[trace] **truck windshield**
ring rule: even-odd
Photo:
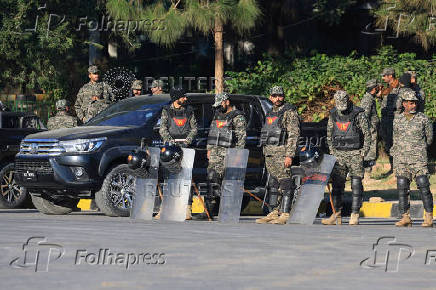
[[[169,102],[161,99],[158,103],[157,100],[146,100],[148,101],[131,100],[127,99],[110,106],[85,124],[85,126],[142,126],[147,125],[150,121],[155,120],[157,116],[160,112],[163,106]]]

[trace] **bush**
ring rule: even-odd
[[[242,72],[226,72],[226,76],[233,79],[226,81],[229,91],[233,93],[267,95],[269,88],[273,85],[280,85],[284,88],[287,101],[298,105],[300,113],[306,121],[317,121],[322,120],[333,105],[332,96],[337,89],[345,89],[357,104],[365,91],[365,84],[367,80],[374,78],[380,79],[380,72],[386,67],[393,67],[399,77],[405,70],[416,70],[418,77],[418,82],[426,95],[426,115],[436,119],[436,100],[430,98],[436,94],[436,74],[434,68],[435,55],[433,61],[416,59],[415,53],[407,53],[399,54],[391,47],[382,47],[377,54],[369,57],[358,56],[355,52],[348,56],[330,56],[323,54],[317,54],[311,57],[287,59],[283,58],[273,58],[266,56],[254,66]]]

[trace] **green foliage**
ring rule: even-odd
[[[256,19],[261,13],[256,0],[177,0],[149,1],[145,2],[141,1],[108,0],[106,6],[107,11],[114,19],[128,21],[134,19],[162,20],[163,27],[155,27],[155,29],[149,29],[149,27],[138,27],[138,31],[146,33],[149,37],[151,41],[157,44],[170,47],[189,30],[198,31],[205,35],[209,35],[214,30],[215,20],[219,20],[225,25],[229,25],[240,34],[254,27]],[[127,33],[122,31],[118,34],[122,35]]]
[[[436,0],[383,0],[375,13],[377,20],[377,25],[382,29],[391,29],[396,36],[413,36],[415,41],[421,45],[426,50],[435,45],[436,43],[436,18],[435,16]]]
[[[436,118],[436,100],[430,97],[436,95],[436,73],[434,69],[434,62],[416,59],[415,53],[407,53],[399,54],[391,47],[383,47],[377,54],[369,57],[359,56],[354,53],[348,56],[330,56],[323,54],[317,54],[311,57],[289,59],[265,57],[254,66],[242,72],[226,72],[226,76],[232,78],[226,82],[228,90],[233,93],[267,95],[270,87],[274,85],[279,85],[283,86],[287,100],[300,106],[299,113],[311,112],[311,120],[319,120],[322,113],[329,109],[332,94],[336,89],[343,88],[358,102],[365,92],[365,84],[367,80],[375,78],[380,79],[380,74],[384,67],[393,67],[400,76],[405,70],[416,70],[418,77],[418,83],[427,95],[426,112],[431,118]]]
[[[313,11],[314,15],[322,16],[322,20],[330,25],[339,24],[341,20],[341,18],[351,6],[355,5],[357,1],[353,0],[317,0],[313,5]]]
[[[48,1],[28,0],[0,0],[0,6],[4,7],[0,12],[0,64],[2,68],[0,75],[0,89],[7,88],[18,88],[21,93],[33,92],[41,90],[51,96],[59,93],[68,91],[71,68],[71,59],[74,54],[72,50],[82,44],[79,38],[79,32],[74,31],[72,21],[85,14],[82,8],[76,5],[78,1],[65,2],[57,0]]]

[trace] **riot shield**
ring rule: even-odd
[[[295,202],[291,210],[288,224],[294,223],[295,224],[305,224],[309,225],[312,224],[316,216],[320,203],[324,197],[325,187],[327,184],[336,161],[336,157],[324,153],[322,160],[318,166],[314,168],[304,168],[305,172],[305,175],[302,181],[302,184],[297,194]]]
[[[148,147],[147,151],[150,155],[150,165],[146,176],[137,176],[135,186],[135,193],[133,201],[133,205],[131,209],[130,216],[133,219],[152,220],[152,217],[155,200],[155,197],[158,179],[158,170],[159,166],[160,148]]]
[[[183,152],[183,157],[181,163],[181,169],[179,173],[175,174],[170,173],[167,181],[163,187],[163,198],[161,208],[160,220],[165,221],[185,221],[186,215],[186,211],[190,193],[192,180],[192,172],[195,154],[195,149],[182,148]]]
[[[245,149],[240,149],[228,148],[225,160],[225,170],[221,188],[220,206],[219,211],[218,221],[224,223],[238,223],[239,221],[244,189],[244,182],[247,163],[249,154],[249,150]]]

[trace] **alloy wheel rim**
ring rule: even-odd
[[[6,173],[1,180],[0,191],[1,194],[7,203],[12,203],[19,199],[19,198],[21,194],[21,187],[16,184],[14,178],[14,172],[15,171],[11,170],[7,172]]]
[[[134,191],[134,177],[128,174],[124,173],[118,173],[113,175],[111,179],[109,191],[111,201],[117,208],[124,209],[129,209],[132,207]]]

